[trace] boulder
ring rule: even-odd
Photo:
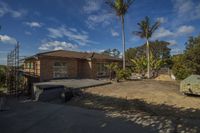
[[[200,75],[192,75],[190,76],[185,79],[181,81],[180,86],[180,92],[181,92],[185,94],[189,94],[200,95]]]

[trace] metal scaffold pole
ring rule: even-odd
[[[8,93],[11,95],[18,95],[19,91],[19,43],[18,41],[14,49],[14,50],[11,51],[7,56],[7,81]]]

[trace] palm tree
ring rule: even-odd
[[[160,25],[160,21],[156,21],[152,26],[151,23],[151,22],[149,17],[145,17],[144,21],[143,19],[139,24],[138,22],[139,30],[140,31],[136,31],[133,33],[142,38],[144,38],[146,39],[146,47],[147,63],[147,75],[149,79],[150,77],[150,60],[149,45],[149,40],[152,36],[155,31],[157,30]]]
[[[122,27],[122,36],[123,52],[123,68],[125,71],[125,65],[126,67],[125,62],[125,39],[124,24],[124,17],[128,10],[128,9],[133,2],[135,0],[113,0],[115,1],[111,0],[107,0],[106,2],[111,8],[115,10],[117,17],[118,15],[121,19]]]

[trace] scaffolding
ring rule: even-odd
[[[19,72],[20,68],[19,63],[20,63],[19,58],[19,43],[18,41],[14,49],[15,50],[12,50],[9,54],[8,52],[7,59],[7,89],[9,90],[7,90],[10,95],[17,95],[19,94],[20,86]]]

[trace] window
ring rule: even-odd
[[[106,76],[108,71],[108,69],[106,67],[107,63],[97,63],[97,76]]]
[[[28,67],[31,69],[33,69],[33,62],[29,63],[30,66]]]
[[[67,78],[68,77],[67,70],[67,63],[65,62],[55,62],[53,68],[53,78]]]
[[[26,63],[26,68],[29,69],[29,64],[31,63]]]
[[[30,62],[26,63],[26,68],[29,69],[33,69],[33,62]]]

